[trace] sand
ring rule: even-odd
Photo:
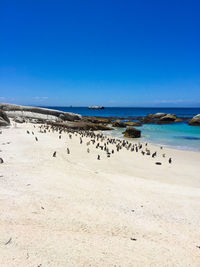
[[[200,210],[200,153],[148,146],[153,151],[159,151],[156,159],[133,152],[123,150],[107,158],[104,152],[97,150],[92,144],[88,153],[86,143],[90,138],[83,138],[83,144],[79,145],[79,137],[69,138],[68,134],[62,134],[62,138],[58,139],[59,133],[41,133],[31,124],[18,124],[12,123],[12,127],[2,130],[0,137],[0,156],[5,161],[0,166],[0,266],[34,266],[170,266],[200,266]],[[34,131],[35,135],[25,133],[27,129]],[[155,161],[162,161],[162,166],[155,165]],[[172,164],[168,163],[168,157],[172,157]],[[66,147],[70,147],[70,155],[66,151]],[[56,158],[52,157],[54,151],[57,151]],[[96,160],[99,153],[102,160]],[[161,157],[164,152],[167,158]]]

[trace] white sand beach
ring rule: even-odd
[[[0,166],[0,267],[33,266],[124,266],[200,266],[200,152],[181,151],[148,145],[150,151],[157,151],[158,156],[156,158],[123,149],[107,158],[105,152],[96,149],[94,144],[89,146],[90,153],[87,153],[87,143],[91,138],[83,138],[83,144],[79,143],[79,136],[73,135],[71,140],[67,133],[63,133],[60,140],[58,132],[39,133],[38,125],[12,123],[12,127],[3,129],[0,135],[0,156],[4,161]],[[167,163],[170,156],[172,160],[172,164]],[[162,165],[155,165],[156,161],[162,162]],[[70,155],[65,151],[70,148]],[[52,157],[55,150],[57,157]],[[101,160],[96,160],[99,153]],[[166,157],[161,157],[164,152]],[[34,140],[37,135],[38,141]]]

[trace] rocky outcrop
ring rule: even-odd
[[[122,128],[126,127],[125,123],[121,122],[123,121],[117,120],[115,121],[113,121],[112,124],[113,127],[118,127]]]
[[[82,119],[82,115],[72,113],[49,109],[45,108],[35,107],[25,106],[10,104],[0,103],[0,109],[6,112],[7,116],[13,118],[19,117],[33,119],[50,120],[59,121],[64,120],[69,121],[73,121]]]
[[[133,126],[137,127],[142,126],[142,123],[138,122],[125,122],[124,124],[126,125],[124,126],[128,126],[135,127]]]
[[[200,126],[200,114],[199,114],[195,116],[189,121],[189,125],[196,126]]]
[[[176,115],[172,114],[168,114],[164,116],[163,115],[160,119],[160,122],[172,122],[176,121],[177,117]]]
[[[178,119],[176,115],[172,114],[162,113],[157,113],[155,114],[150,114],[146,116],[143,120],[140,121],[143,123],[149,123],[164,124],[169,123],[178,122],[177,119]]]
[[[21,117],[16,117],[15,119],[14,117],[14,122],[20,123],[24,123],[25,121],[25,119]]]
[[[67,122],[56,122],[50,123],[52,122],[48,123],[55,126],[60,126],[66,128],[76,130],[85,130],[96,131],[101,130],[105,131],[106,130],[112,130],[112,128],[104,125],[102,124],[97,124],[84,121],[69,122],[65,121]]]
[[[141,131],[135,128],[131,127],[127,127],[125,131],[123,132],[124,136],[124,137],[135,138],[140,138],[141,136]]]
[[[95,123],[106,124],[104,125],[111,123],[111,119],[104,118],[98,117],[83,117],[83,120],[89,122]]]
[[[10,125],[10,121],[6,113],[2,110],[0,110],[0,126],[9,126]]]
[[[9,126],[10,124],[4,120],[0,118],[0,127],[5,126]]]

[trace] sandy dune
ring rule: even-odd
[[[69,139],[68,134],[62,134],[62,138],[58,139],[59,133],[39,133],[39,129],[30,124],[14,124],[10,129],[4,129],[0,137],[0,156],[5,161],[0,166],[0,266],[42,266],[189,266],[200,266],[200,210],[200,153],[179,151],[152,146],[148,146],[151,151],[159,151],[156,159],[134,152],[123,150],[107,158],[105,152],[97,150],[95,146],[89,145],[90,153],[88,153],[86,143],[90,138],[83,138],[83,144],[79,145],[79,136]],[[35,135],[25,133],[27,129],[34,131]],[[161,166],[154,165],[157,160],[163,162]],[[70,156],[66,152],[66,147],[70,148]],[[52,157],[54,151],[58,152],[56,158]],[[172,164],[168,163],[168,157],[172,157]],[[99,153],[102,160],[96,160]],[[161,157],[166,152],[166,158]]]

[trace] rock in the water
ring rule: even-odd
[[[168,114],[160,118],[160,122],[172,122],[176,120],[177,118],[177,116],[173,114]]]
[[[131,127],[127,127],[127,129],[123,132],[124,136],[124,137],[135,138],[140,138],[141,136],[141,131],[135,128]]]
[[[173,114],[161,113],[158,113],[154,114],[150,114],[145,117],[142,121],[144,123],[154,123],[159,124],[168,123],[179,122],[176,120],[178,120],[177,116]]]
[[[111,123],[111,119],[104,118],[98,117],[86,117],[86,116],[82,119],[85,121],[94,123],[107,124]]]
[[[113,122],[112,121],[112,126],[115,127],[119,127],[123,128],[126,127],[125,123],[121,122],[123,121],[117,120]]]
[[[142,126],[142,123],[138,122],[125,122],[125,124],[124,122],[125,126],[134,126],[139,127],[137,126]]]
[[[25,121],[25,119],[21,117],[18,117],[14,118],[14,121],[18,123],[24,123]]]
[[[200,126],[200,114],[199,114],[195,116],[189,121],[189,125],[196,126]]]

